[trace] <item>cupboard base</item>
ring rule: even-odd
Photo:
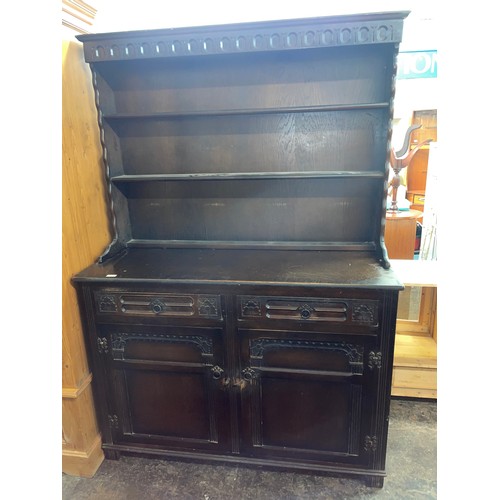
[[[168,459],[198,463],[210,463],[214,465],[241,465],[252,468],[260,468],[265,467],[266,470],[271,470],[287,472],[296,472],[306,474],[339,476],[362,480],[364,478],[368,487],[383,488],[386,472],[382,470],[372,470],[348,467],[335,464],[294,462],[285,460],[263,459],[242,456],[209,454],[168,450],[153,449],[135,446],[113,445],[103,445],[104,456],[108,459],[118,460],[122,455]]]
[[[119,460],[121,456],[121,452],[114,449],[105,448],[103,447],[104,454],[106,459],[113,460]]]

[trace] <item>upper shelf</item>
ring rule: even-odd
[[[354,110],[384,109],[389,107],[389,102],[379,102],[375,103],[347,104],[318,105],[314,106],[295,106],[241,109],[225,109],[199,110],[180,112],[140,113],[115,113],[103,114],[103,118],[108,121],[117,120],[146,119],[168,119],[182,117],[211,116],[253,115],[262,114],[308,113],[315,112],[347,111]]]

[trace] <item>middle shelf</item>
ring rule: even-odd
[[[294,171],[289,179],[284,174],[271,172],[267,174],[207,174],[193,177],[186,174],[142,175],[138,176],[128,175],[113,177],[112,187],[130,218],[131,238],[137,240],[242,241],[294,241],[325,242],[329,241],[358,243],[376,241],[383,207],[384,174],[375,172],[356,173],[352,176],[319,173],[315,176],[309,172],[298,176]]]
[[[332,172],[345,177],[352,174],[366,176],[366,170],[377,175],[386,169],[388,130],[380,125],[386,122],[387,108],[376,108],[329,111],[322,108],[321,112],[290,111],[259,114],[245,114],[248,110],[227,115],[187,115],[175,117],[170,115],[125,117],[118,119],[104,118],[102,125],[106,144],[106,151],[111,177],[128,182],[127,176],[164,175],[182,179],[184,174],[190,175],[207,174],[218,178],[222,175],[253,176],[259,173],[274,178],[287,172],[296,177],[307,175],[313,177],[330,176]]]
[[[123,183],[137,182],[172,181],[187,181],[194,180],[198,181],[207,180],[240,180],[289,179],[336,178],[377,178],[381,179],[385,178],[385,173],[377,171],[312,171],[308,172],[265,172],[211,173],[160,174],[154,174],[120,175],[112,177],[111,181],[116,184]]]

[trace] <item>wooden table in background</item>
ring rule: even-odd
[[[422,212],[415,210],[409,210],[407,211],[387,211],[386,215],[385,242],[389,259],[413,259],[415,247],[417,220],[423,215]]]

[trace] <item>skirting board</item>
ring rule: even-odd
[[[62,449],[62,468],[63,472],[69,475],[84,477],[89,478],[93,477],[100,466],[104,459],[104,454],[101,447],[101,439],[98,435],[90,449],[86,452]]]

